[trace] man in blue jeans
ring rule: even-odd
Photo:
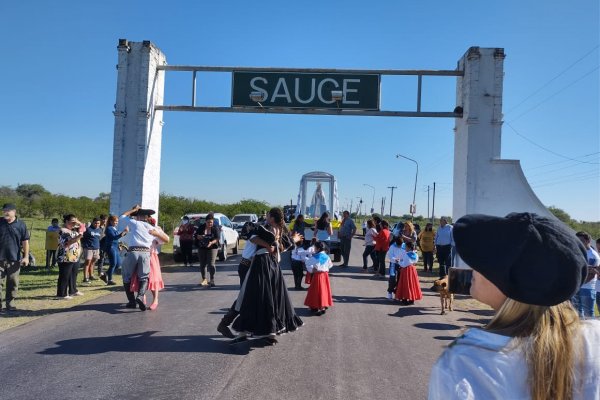
[[[446,217],[440,217],[440,226],[436,233],[434,241],[435,245],[437,258],[439,263],[439,275],[440,279],[444,278],[448,273],[448,269],[451,265],[451,255],[453,239],[452,236],[452,225],[448,225]]]
[[[597,267],[600,266],[600,257],[596,251],[591,247],[591,236],[586,232],[580,231],[575,234],[579,238],[586,248],[588,265],[588,274],[584,284],[581,287],[577,294],[572,299],[572,303],[578,312],[581,319],[590,319],[594,318],[594,306],[596,295]]]

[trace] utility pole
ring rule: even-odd
[[[434,217],[435,203],[435,194],[436,184],[437,183],[433,182],[433,193],[432,210],[431,219],[430,221],[433,225],[434,221]]]
[[[429,219],[429,215],[430,209],[429,210],[430,204],[430,187],[431,186],[427,185],[427,192],[428,196],[427,207],[427,219]]]
[[[383,219],[384,214],[385,204],[385,197],[382,197],[381,206],[381,216]]]
[[[398,188],[395,186],[390,186],[389,189],[391,189],[391,193],[390,206],[390,218],[392,215],[392,211],[393,199],[393,195],[394,189]]]

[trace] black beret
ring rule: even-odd
[[[512,213],[504,217],[475,214],[467,215],[456,221],[452,230],[457,253],[469,266],[492,282],[506,296],[517,301],[528,304],[546,306],[556,305],[571,298],[579,289],[587,274],[586,249],[578,238],[560,221],[530,213]]]
[[[149,216],[155,214],[155,211],[151,209],[141,209],[141,208],[137,210],[137,211],[130,214],[132,216]]]

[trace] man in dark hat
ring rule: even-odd
[[[154,238],[159,236],[157,230],[146,221],[156,211],[148,209],[142,209],[138,204],[131,209],[125,212],[120,218],[126,225],[129,229],[129,234],[127,235],[129,250],[122,263],[123,276],[123,283],[128,301],[126,308],[136,308],[136,303],[142,311],[146,311],[146,305],[144,301],[144,295],[148,286],[148,278],[150,271],[150,251]],[[136,297],[131,290],[131,277],[136,272],[139,279],[139,289]]]
[[[11,311],[17,310],[14,303],[18,290],[19,277],[20,267],[29,265],[29,241],[30,237],[25,224],[16,217],[16,205],[9,203],[2,206],[3,217],[0,221],[0,310],[2,310],[2,285],[6,276],[6,293],[5,306],[6,310]]]

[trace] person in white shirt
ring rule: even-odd
[[[144,296],[148,287],[148,278],[150,271],[150,253],[153,242],[155,238],[161,238],[161,234],[150,224],[146,221],[155,211],[148,209],[141,209],[141,206],[137,205],[122,214],[120,218],[121,222],[129,229],[128,242],[129,247],[128,252],[123,261],[122,266],[122,274],[125,291],[128,301],[126,308],[136,308],[138,305],[141,311],[146,311],[146,306],[144,300]],[[137,297],[131,290],[131,277],[135,272],[139,280],[139,287]]]
[[[588,273],[584,284],[583,284],[578,292],[572,299],[573,304],[582,319],[590,318],[594,318],[594,305],[596,297],[596,293],[600,288],[598,282],[597,275],[598,271],[596,267],[600,266],[600,258],[597,252],[593,249],[591,237],[587,232],[580,231],[575,234],[581,241],[585,247],[587,252],[588,268]]]
[[[573,233],[561,221],[528,213],[513,213],[503,218],[484,215],[466,215],[454,223],[453,233],[458,255],[474,270],[470,292],[474,298],[492,307],[496,312],[490,323],[481,329],[471,328],[449,346],[434,365],[429,382],[429,399],[531,399],[535,400],[600,399],[600,321],[580,320],[570,301],[587,276],[586,249]]]
[[[403,257],[406,252],[405,249],[405,245],[401,236],[396,238],[394,242],[390,247],[387,253],[387,257],[390,261],[389,274],[387,294],[387,299],[393,300],[396,290],[398,281],[398,277],[400,272],[400,261]]]
[[[319,316],[325,314],[327,309],[333,305],[332,295],[329,277],[328,273],[333,264],[328,254],[326,245],[323,242],[317,241],[313,244],[314,250],[314,256],[307,252],[304,261],[307,271],[311,276],[311,282],[304,303],[312,312]]]
[[[375,228],[375,224],[373,220],[367,220],[367,229],[365,235],[365,241],[364,243],[365,249],[362,255],[363,261],[363,268],[362,272],[368,272],[368,262],[367,257],[370,256],[373,264],[373,269],[376,269],[377,262],[375,248],[375,242],[374,238],[377,234],[377,230]]]

